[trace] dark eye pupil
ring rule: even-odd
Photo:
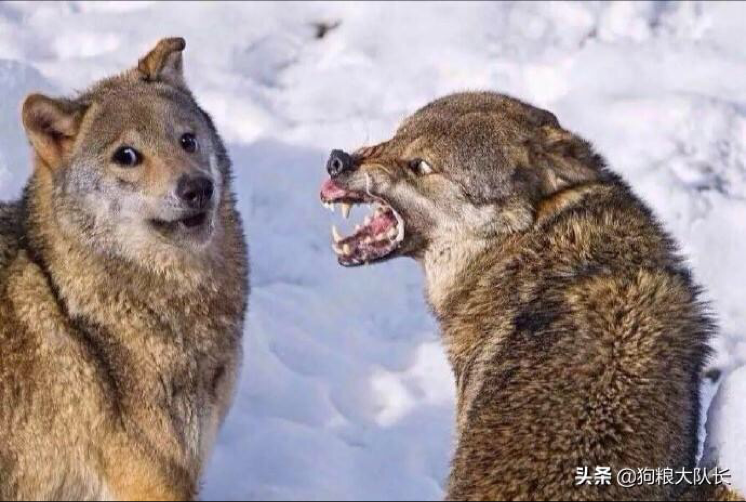
[[[181,144],[183,149],[189,153],[193,153],[197,151],[199,146],[196,137],[190,133],[185,133],[181,138]]]
[[[138,151],[131,147],[120,147],[115,153],[113,157],[113,161],[121,166],[126,167],[134,167],[138,165],[142,160],[142,156]]]

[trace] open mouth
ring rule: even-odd
[[[400,247],[404,237],[404,223],[400,215],[389,205],[383,200],[368,194],[346,190],[330,179],[323,184],[321,191],[321,201],[324,206],[334,212],[336,204],[340,205],[343,217],[348,218],[353,205],[371,205],[372,211],[362,222],[356,226],[354,234],[347,236],[341,235],[334,225],[332,226],[333,248],[338,258],[339,263],[344,266],[356,266],[379,261],[390,256]]]
[[[205,211],[191,214],[183,218],[172,220],[161,220],[155,219],[151,221],[152,225],[156,228],[167,233],[185,232],[189,233],[193,232],[197,232],[209,226],[209,213]]]

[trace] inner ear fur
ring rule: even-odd
[[[32,94],[26,98],[22,106],[22,121],[31,145],[41,160],[48,166],[52,168],[57,168],[71,150],[75,139],[79,131],[86,108],[83,104],[69,100],[52,98],[39,94]]]
[[[569,132],[550,124],[542,128],[541,140],[542,144],[540,159],[538,159],[542,184],[542,192],[546,197],[570,187],[598,180],[603,164],[602,160],[593,150],[589,143]]]
[[[185,38],[175,37],[160,40],[154,48],[145,56],[139,60],[137,70],[144,80],[152,82],[162,82],[181,89],[187,89],[183,71],[183,63],[182,52],[185,50],[186,44]]]

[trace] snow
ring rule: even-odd
[[[330,148],[351,148],[386,138],[402,118],[433,98],[454,90],[487,88],[503,91],[553,110],[563,124],[589,138],[655,210],[682,245],[723,326],[712,365],[728,374],[746,362],[746,311],[743,307],[746,235],[746,46],[741,42],[746,4],[697,2],[632,3],[285,3],[231,4],[132,2],[98,3],[5,3],[0,6],[0,199],[16,198],[29,173],[28,150],[17,114],[23,95],[35,91],[69,94],[100,78],[133,65],[161,36],[187,37],[186,75],[199,101],[214,117],[233,154],[238,192],[252,250],[253,291],[246,335],[246,360],[236,404],[222,433],[206,478],[205,499],[436,499],[442,497],[453,440],[454,390],[450,371],[422,297],[422,280],[417,266],[407,260],[359,270],[339,269],[329,246],[330,215],[317,203],[324,162]],[[739,391],[746,391],[743,369],[726,378],[710,422],[711,435],[734,474],[746,479],[746,445],[739,427]],[[318,22],[340,25],[320,40],[315,37]],[[708,385],[706,403],[717,390]]]
[[[709,461],[710,465],[715,465],[715,461],[719,461],[720,465],[728,466],[732,480],[732,487],[740,493],[746,493],[746,464],[743,459],[746,451],[746,434],[742,434],[746,427],[746,402],[743,398],[743,391],[746,387],[746,366],[734,371],[722,384],[710,410],[710,418],[707,425],[707,442],[705,448],[705,461]],[[733,431],[740,431],[740,434],[734,434]]]

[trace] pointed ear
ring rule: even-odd
[[[183,73],[183,66],[182,53],[186,46],[186,41],[182,38],[168,38],[160,40],[157,45],[145,56],[138,63],[137,70],[146,81],[163,82],[172,86],[186,90],[187,88]]]
[[[595,181],[599,176],[599,171],[603,163],[600,157],[595,154],[590,144],[569,132],[554,126],[546,126],[542,128],[544,154],[541,172],[542,187],[544,195],[550,195],[574,185]]]
[[[56,169],[71,149],[80,127],[85,110],[84,106],[73,101],[53,99],[40,94],[34,94],[27,97],[22,106],[22,122],[32,146],[38,155],[49,167]]]

